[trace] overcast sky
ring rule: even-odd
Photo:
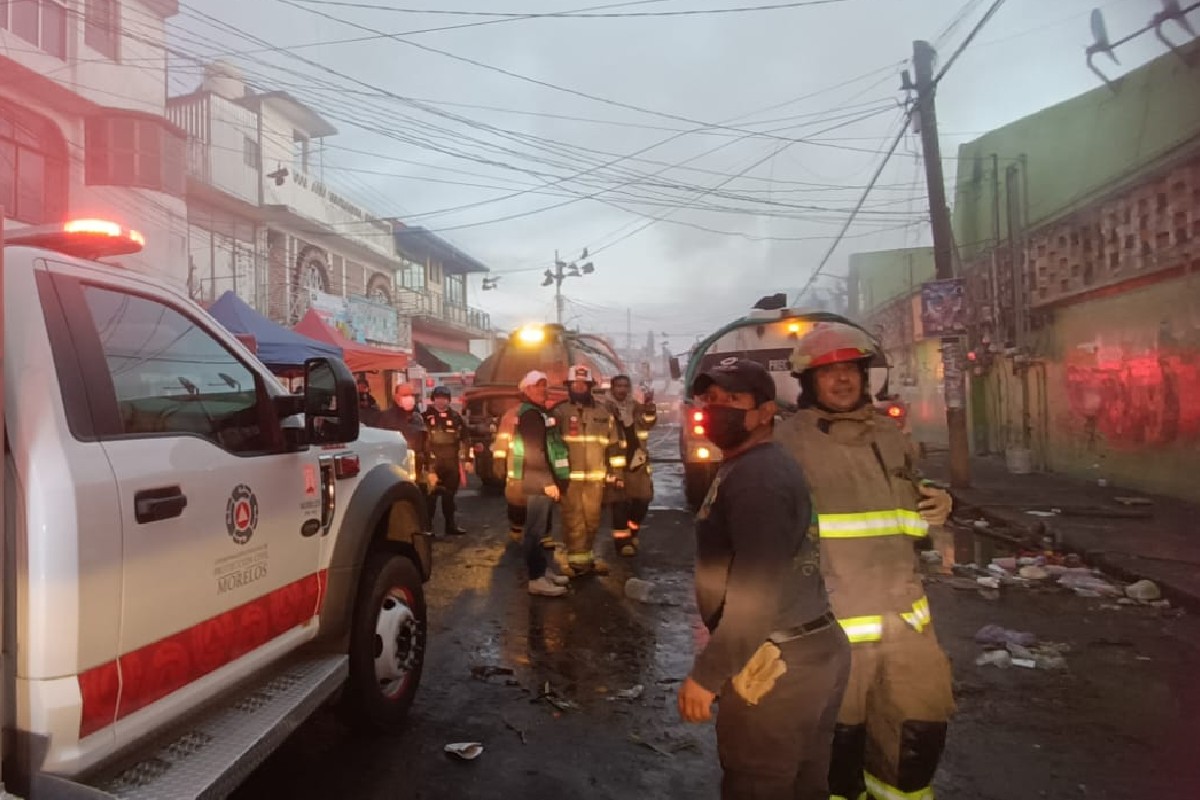
[[[480,292],[477,277],[469,289],[471,304],[488,310],[501,327],[553,316],[553,290],[539,285],[557,250],[570,259],[588,246],[597,272],[565,283],[568,322],[592,330],[622,334],[631,308],[635,342],[644,342],[647,330],[670,333],[674,350],[745,311],[764,292],[798,290],[818,264],[882,158],[903,117],[900,77],[916,39],[933,41],[944,62],[991,4],[984,0],[830,0],[800,7],[732,14],[648,16],[644,14],[782,4],[787,0],[364,0],[356,5],[319,0],[190,0],[172,23],[172,45],[198,59],[227,55],[257,88],[284,88],[320,110],[339,130],[324,149],[325,180],[380,215],[396,215],[437,232],[503,275],[497,291]],[[1156,0],[1008,0],[948,73],[938,92],[938,111],[947,182],[952,182],[957,145],[997,127],[1099,85],[1084,61],[1091,8],[1100,5],[1113,40],[1142,27],[1161,4]],[[929,243],[919,139],[908,135],[826,269],[843,275],[849,253]],[[1165,52],[1151,33],[1120,48],[1121,66],[1101,62],[1115,75]],[[521,19],[411,11],[415,9],[498,13],[580,12],[644,16]],[[172,92],[194,90],[200,80],[195,61],[183,60],[172,73]]]

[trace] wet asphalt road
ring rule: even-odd
[[[673,696],[690,665],[697,620],[691,594],[691,515],[684,510],[679,464],[661,463],[656,467],[656,501],[636,559],[614,557],[606,532],[599,550],[613,566],[613,575],[575,583],[565,599],[531,598],[525,593],[518,548],[508,543],[503,501],[468,489],[460,505],[468,537],[435,540],[435,576],[426,588],[430,612],[430,642],[423,680],[406,733],[389,739],[353,735],[330,713],[320,713],[306,724],[237,792],[236,798],[421,798],[425,800],[512,798],[716,798],[720,775],[712,727],[681,724]],[[959,708],[936,785],[941,800],[1025,800],[1029,798],[1200,799],[1200,625],[1192,618],[1156,608],[1111,608],[1102,600],[1020,589],[990,599],[946,576],[933,575],[927,585],[939,635],[954,663]],[[1068,669],[1059,672],[975,666],[974,631],[987,622],[1032,631],[1044,640],[1069,643]],[[624,597],[624,582],[633,575],[656,583],[660,604],[646,605]],[[447,742],[482,741],[485,753],[470,764],[449,759],[441,750]],[[657,430],[651,446],[659,458],[676,459],[676,428]],[[499,667],[512,673],[475,678],[472,667]],[[617,699],[618,692],[643,686],[637,700]],[[540,698],[549,688],[560,705]]]

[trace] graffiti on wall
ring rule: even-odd
[[[1130,348],[1105,346],[1097,342],[1080,346],[1064,366],[1071,417],[1075,427],[1081,425],[1091,440],[1101,437],[1111,446],[1125,448],[1149,445],[1161,445],[1200,439],[1200,350],[1163,343],[1139,352],[1130,352]]]

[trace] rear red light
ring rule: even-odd
[[[335,476],[340,479],[354,477],[358,475],[360,471],[360,459],[358,455],[341,455],[334,458]]]
[[[703,412],[699,411],[694,411],[692,417],[694,422],[702,422],[704,417]]]

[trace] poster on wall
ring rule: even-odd
[[[937,338],[958,336],[967,333],[967,308],[964,282],[961,278],[924,282],[921,291],[921,321],[924,338]]]
[[[364,298],[352,297],[347,300],[347,308],[350,326],[355,333],[356,340],[362,342],[376,342],[396,345],[401,344],[397,309],[393,307]]]

